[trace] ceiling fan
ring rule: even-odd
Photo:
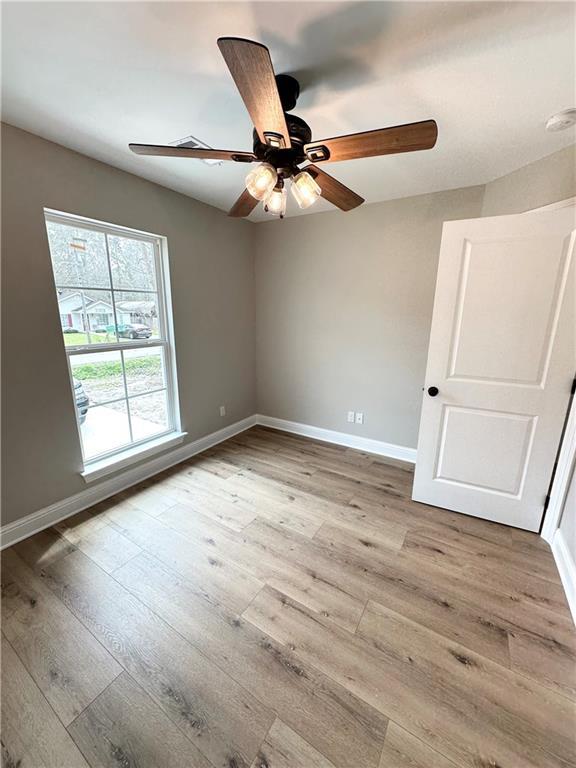
[[[218,45],[255,127],[253,133],[253,152],[139,144],[129,144],[130,149],[137,154],[146,155],[195,158],[207,160],[226,160],[243,163],[260,163],[246,176],[246,188],[228,213],[234,217],[247,217],[261,200],[267,212],[284,218],[287,200],[286,181],[290,180],[292,193],[301,209],[309,207],[321,196],[343,211],[353,210],[365,200],[315,164],[429,149],[436,145],[437,127],[435,120],[430,120],[314,141],[311,130],[304,120],[288,112],[295,107],[300,91],[299,83],[294,77],[285,74],[275,75],[268,48],[260,43],[236,37],[218,38]]]

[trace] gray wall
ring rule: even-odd
[[[573,146],[489,184],[369,205],[345,215],[336,211],[255,225],[228,219],[223,212],[14,128],[2,126],[3,371],[3,522],[10,522],[82,490],[81,461],[43,217],[45,206],[168,236],[182,423],[192,440],[256,412],[415,448],[416,444],[442,223],[446,220],[516,212],[576,195]],[[347,410],[364,411],[364,426],[346,424]],[[219,417],[218,406],[227,405],[227,418]]]
[[[482,212],[482,216],[491,216],[518,213],[559,201],[576,195],[576,144],[566,148],[523,167],[516,171],[486,184]]]
[[[43,206],[164,235],[168,237],[177,355],[177,367],[183,427],[193,440],[255,412],[254,277],[253,239],[256,228],[250,223],[231,220],[218,210],[9,126],[2,127],[3,379],[3,522],[10,522],[82,490],[86,487],[79,474],[82,464],[43,215]],[[227,405],[227,418],[219,417],[219,404]]]
[[[520,212],[576,195],[576,146],[571,146],[486,185],[369,205],[347,214],[323,213],[258,225],[256,250],[257,350],[257,386],[259,411],[264,414],[411,447],[416,447],[442,223],[446,220]],[[347,424],[347,410],[364,411],[364,426]]]
[[[257,382],[259,411],[264,414],[351,433],[409,447],[416,446],[442,224],[445,220],[480,216],[484,187],[473,187],[368,205],[346,214],[336,211],[259,224],[256,255],[257,341]],[[363,426],[346,424],[347,410],[363,411],[366,420]]]

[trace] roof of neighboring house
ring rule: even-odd
[[[156,305],[154,301],[144,301],[129,300],[125,301],[117,301],[116,306],[123,311],[134,312],[139,312],[144,314],[152,312],[155,308]]]
[[[66,310],[69,312],[75,312],[82,311],[84,307],[87,312],[93,312],[100,308],[105,308],[112,312],[112,304],[101,299],[91,297],[88,293],[84,292],[85,303],[83,308],[82,296],[80,292],[70,291],[63,291],[59,293],[58,300],[59,304],[72,298],[77,297],[78,301]]]
[[[152,301],[132,300],[116,301],[116,307],[120,310],[125,312],[145,314],[153,314],[156,310],[156,303]],[[87,312],[94,312],[103,307],[112,312],[113,310],[112,304],[100,298],[95,297],[88,292],[84,291],[85,308]],[[77,303],[67,308],[67,312],[81,312],[83,308],[81,291],[60,291],[58,298],[59,304],[77,297]]]
[[[90,303],[86,304],[86,312],[94,312],[99,311],[103,309],[107,310],[110,314],[114,310],[111,304],[102,300],[97,300],[99,301],[94,301]],[[83,308],[80,305],[79,309]]]

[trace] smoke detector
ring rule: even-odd
[[[549,132],[558,132],[570,128],[576,124],[576,108],[569,108],[561,111],[551,116],[546,123],[546,130]]]

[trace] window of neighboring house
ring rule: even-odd
[[[47,210],[45,216],[64,342],[68,361],[85,466],[100,464],[107,458],[121,460],[123,456],[136,454],[135,448],[141,446],[143,451],[159,445],[180,434],[173,343],[170,332],[171,320],[165,241],[161,237]]]

